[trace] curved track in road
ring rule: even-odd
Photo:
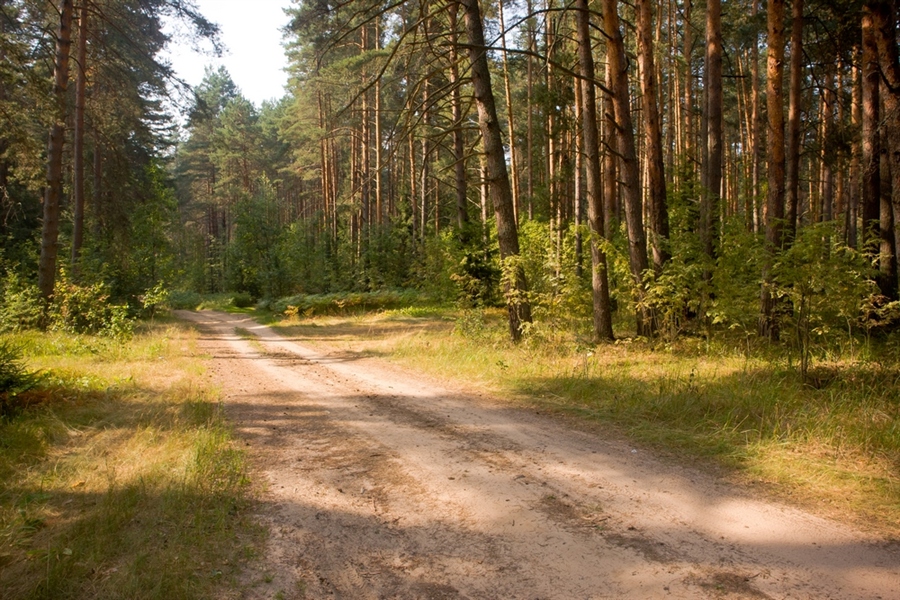
[[[755,499],[690,467],[675,467],[619,442],[567,427],[558,420],[444,387],[376,359],[341,355],[304,346],[242,316],[213,312],[178,313],[201,331],[201,348],[210,355],[210,374],[224,391],[226,410],[265,485],[258,516],[271,532],[257,574],[249,573],[243,598],[270,597],[277,588],[286,598],[409,599],[652,599],[742,598],[863,600],[900,598],[900,550],[869,535],[795,509]]]

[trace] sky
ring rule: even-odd
[[[221,40],[226,48],[221,58],[209,54],[209,44],[205,45],[206,54],[192,50],[190,44],[175,40],[170,51],[165,55],[181,79],[194,86],[202,82],[205,65],[224,65],[244,96],[258,107],[265,100],[278,99],[283,97],[287,76],[283,70],[287,64],[282,43],[282,34],[280,30],[288,21],[283,9],[291,5],[290,0],[195,0],[200,12],[208,19],[218,24],[221,32]]]

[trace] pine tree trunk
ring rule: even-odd
[[[753,43],[751,51],[751,125],[750,130],[752,171],[751,178],[751,188],[753,212],[752,217],[752,229],[755,234],[760,231],[759,206],[760,201],[761,159],[762,143],[761,145],[760,111],[759,45],[757,37],[754,33]],[[751,13],[754,19],[758,13],[759,0],[751,0],[752,4]]]
[[[92,200],[93,210],[95,215],[94,224],[94,236],[98,238],[102,229],[103,219],[103,208],[102,204],[103,192],[103,150],[100,141],[100,137],[95,124],[93,130]]]
[[[7,153],[9,146],[9,142],[5,136],[0,136],[0,202],[3,202],[8,196],[8,192],[7,188],[10,171],[10,165],[7,158]],[[4,81],[0,80],[0,105],[5,104],[8,97],[7,90]],[[8,24],[7,19],[3,18],[0,21],[0,39],[5,39],[8,34]],[[0,64],[6,64],[7,58],[2,44],[0,44]],[[0,222],[0,235],[5,235],[6,222]],[[7,0],[0,0],[0,11],[6,7]]]
[[[507,55],[506,28],[504,15],[503,0],[498,0],[498,9],[501,31],[502,62],[505,91],[505,98],[507,114],[510,156],[511,182],[514,212],[518,224],[520,216],[520,201],[518,167],[518,154],[515,136],[515,122],[512,104],[512,94]]]
[[[828,67],[825,78],[825,89],[822,96],[823,105],[822,136],[821,146],[822,150],[821,162],[822,166],[822,220],[831,221],[834,217],[835,180],[833,167],[835,159],[834,153],[830,147],[833,134],[835,101],[835,92],[833,88],[835,84],[835,72]]]
[[[886,84],[883,100],[885,112],[884,128],[886,132],[887,150],[886,160],[890,173],[890,195],[884,198],[881,208],[881,253],[882,269],[890,278],[882,292],[895,300],[900,294],[897,279],[898,257],[900,253],[900,189],[900,58],[898,58],[897,15],[897,1],[882,0],[871,3],[874,20],[874,31],[881,70]],[[883,266],[889,262],[892,267]]]
[[[780,252],[782,240],[782,221],[784,217],[785,184],[784,115],[783,99],[784,25],[785,8],[784,0],[768,0],[767,13],[768,33],[767,80],[767,101],[769,153],[767,157],[768,187],[765,211],[766,244],[769,258],[763,270],[763,281],[761,293],[761,313],[759,325],[759,335],[775,342],[779,337],[779,327],[775,309],[777,300],[772,291],[771,265],[776,253]]]
[[[803,0],[792,0],[792,22],[789,99],[789,106],[787,126],[787,154],[786,197],[787,207],[785,239],[789,244],[794,238],[796,234],[798,216],[800,181],[800,154],[801,104],[803,60]]]
[[[708,0],[707,6],[705,112],[707,137],[701,142],[706,144],[703,187],[700,210],[700,222],[701,241],[704,251],[708,256],[713,257],[717,235],[717,221],[722,184],[723,162],[723,113],[721,0]]]
[[[87,79],[86,52],[88,28],[88,0],[83,0],[79,20],[79,33],[76,53],[77,67],[73,143],[73,224],[71,260],[74,272],[77,273],[83,238],[85,198],[85,161],[84,150],[85,128],[85,106]]]
[[[374,134],[375,158],[375,221],[379,227],[384,223],[384,191],[383,174],[382,119],[381,76],[375,80],[374,93],[374,124],[375,130]],[[381,20],[379,16],[375,23],[375,44],[376,50],[382,50],[381,35]]]
[[[612,97],[608,94],[604,94],[602,103],[604,118],[606,148],[603,157],[603,235],[608,239],[612,239],[619,226],[618,177],[619,169],[618,142]],[[604,82],[608,90],[612,88],[612,70],[607,67]]]
[[[450,22],[450,83],[452,87],[451,98],[451,105],[453,125],[453,146],[457,223],[461,236],[466,237],[466,227],[469,222],[467,203],[467,191],[466,168],[464,149],[464,137],[462,115],[462,105],[459,79],[458,50],[458,13],[459,5],[454,3],[448,6]]]
[[[575,11],[577,21],[578,55],[581,78],[578,83],[583,104],[581,112],[588,201],[588,217],[591,233],[593,320],[593,342],[613,339],[611,309],[606,256],[600,247],[598,241],[603,235],[602,190],[600,163],[600,142],[597,121],[596,94],[594,81],[595,71],[591,48],[590,27],[590,16],[587,0],[575,0]]]
[[[60,24],[57,39],[54,75],[54,122],[51,127],[48,144],[46,186],[44,200],[40,258],[39,262],[38,281],[39,290],[45,302],[49,302],[54,291],[58,250],[60,211],[63,187],[62,164],[65,133],[67,89],[69,76],[69,64],[71,41],[71,27],[73,16],[73,0],[61,0],[60,11]]]
[[[691,175],[696,173],[694,162],[696,150],[695,146],[693,122],[694,118],[693,85],[693,63],[692,59],[693,51],[693,28],[691,24],[692,0],[684,0],[684,18],[683,35],[684,39],[683,58],[685,64],[684,79],[684,120],[683,125],[684,149],[684,159],[689,166]]]
[[[586,202],[584,183],[584,136],[580,131],[574,137],[574,155],[575,159],[573,185],[575,230],[574,234],[575,250],[575,273],[578,280],[583,278],[583,243],[582,226]],[[575,123],[583,123],[584,99],[581,85],[577,84],[574,86],[575,96]]]
[[[534,135],[533,131],[534,95],[534,60],[532,54],[536,52],[536,45],[535,34],[531,18],[529,18],[527,36],[529,54],[526,58],[527,62],[527,127],[526,150],[527,154],[526,161],[527,183],[527,211],[529,220],[533,219],[534,177]],[[527,11],[529,15],[533,14],[533,0],[527,0]]]
[[[873,18],[874,17],[868,5],[863,12],[862,25],[862,116],[861,157],[862,181],[861,208],[863,224],[862,238],[864,249],[878,243],[880,212],[880,162],[881,142],[878,129],[879,119],[879,101],[880,73]]]
[[[860,248],[861,240],[858,230],[859,210],[861,195],[861,141],[858,136],[854,136],[851,145],[851,156],[849,174],[849,195],[846,219],[846,233],[848,245],[853,248]],[[860,131],[862,126],[862,84],[859,69],[854,61],[851,70],[851,123],[854,131]]]
[[[640,178],[640,170],[637,158],[634,130],[631,114],[625,51],[617,9],[617,0],[602,0],[602,8],[608,60],[612,75],[612,84],[611,88],[615,119],[618,130],[618,146],[624,177],[624,208],[629,244],[629,260],[635,293],[636,309],[636,331],[639,336],[652,336],[656,331],[651,312],[644,302],[645,294],[643,276],[648,266],[646,239],[643,224]]]
[[[477,0],[460,0],[464,10],[474,99],[476,104],[484,151],[487,183],[493,203],[498,233],[498,239],[501,258],[505,261],[512,260],[513,273],[507,274],[507,300],[510,335],[515,342],[521,339],[523,323],[531,323],[531,310],[527,295],[527,286],[523,267],[515,262],[519,254],[518,237],[511,191],[500,127],[496,109],[489,71],[480,10]]]
[[[638,38],[638,64],[640,73],[644,129],[646,144],[648,181],[649,185],[648,208],[650,227],[650,240],[655,271],[659,274],[670,257],[668,245],[669,226],[666,185],[661,126],[658,104],[658,96],[656,72],[653,53],[651,0],[638,0],[636,5]]]

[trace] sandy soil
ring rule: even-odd
[[[900,599],[900,547],[796,509],[759,500],[689,466],[674,467],[624,443],[567,427],[560,420],[445,387],[377,359],[362,359],[303,346],[241,316],[212,312],[178,314],[196,324],[201,332],[201,348],[210,355],[210,375],[224,389],[227,411],[265,484],[258,518],[270,531],[264,557],[248,576],[242,598],[317,598],[376,599],[655,599],[659,598]]]

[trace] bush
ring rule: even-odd
[[[170,293],[162,282],[158,282],[154,287],[148,289],[138,298],[141,303],[144,315],[148,316],[152,319],[157,311],[167,304]]]
[[[237,292],[232,297],[231,302],[234,307],[241,308],[247,308],[252,307],[254,303],[253,299],[249,293],[245,292]]]
[[[178,309],[195,310],[203,302],[203,298],[199,293],[191,291],[173,291],[168,294],[167,304],[173,309]]]
[[[104,283],[96,283],[89,285],[78,285],[70,282],[61,276],[55,288],[50,314],[51,327],[57,330],[75,334],[96,334],[119,338],[130,336],[133,330],[133,321],[129,314],[128,305],[111,304],[108,288]]]
[[[42,303],[38,287],[26,281],[14,272],[9,272],[0,283],[0,332],[15,332],[27,329],[37,328],[40,323],[42,312]]]
[[[38,383],[38,374],[28,371],[22,363],[20,351],[6,341],[0,341],[0,417],[7,417],[15,410],[15,398],[21,393],[30,389]]]
[[[279,299],[265,306],[276,312],[289,316],[334,315],[360,312],[370,310],[383,310],[396,309],[408,307],[422,301],[422,296],[419,292],[412,290],[387,290],[378,292],[310,295],[300,295]]]

